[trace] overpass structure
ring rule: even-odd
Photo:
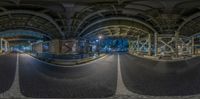
[[[40,98],[98,98],[112,96],[111,98],[118,98],[113,96],[120,96],[127,95],[135,96],[134,92],[144,95],[163,96],[174,96],[195,95],[200,92],[200,88],[198,85],[199,79],[199,72],[200,38],[200,0],[106,0],[17,0],[0,0],[0,81],[8,77],[1,77],[1,68],[5,68],[2,72],[3,76],[5,71],[9,72],[9,79],[0,85],[0,98],[3,92],[2,98],[18,97],[23,98],[27,97]],[[105,82],[103,77],[101,75],[105,76]],[[29,77],[33,77],[32,81]],[[58,83],[62,86],[57,86]],[[136,75],[141,73],[138,77]]]

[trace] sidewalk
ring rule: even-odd
[[[69,66],[81,64],[89,62],[100,58],[105,56],[105,54],[101,54],[100,56],[95,56],[81,59],[72,59],[68,60],[62,59],[53,59],[50,63],[58,65],[62,65]]]

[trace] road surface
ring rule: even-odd
[[[138,57],[134,57],[127,54],[123,54],[122,56],[121,54],[121,67],[123,80],[127,88],[131,91],[135,93],[143,94],[143,95],[164,96],[175,96],[188,95],[199,94],[200,92],[200,69],[199,64],[195,64],[200,59],[198,58],[187,61],[171,62],[160,62],[151,60],[143,59]]]
[[[36,59],[28,55],[24,54],[20,54],[18,60],[16,54],[2,55],[0,57],[0,97],[5,91],[9,93],[10,88],[14,82],[18,81],[19,89],[15,88],[21,93],[24,97],[37,98],[102,98],[111,97],[122,94],[126,96],[126,92],[121,92],[124,91],[145,95],[160,96],[180,96],[199,94],[200,92],[200,70],[199,63],[200,58],[195,58],[187,61],[167,62],[160,62],[141,58],[133,56],[126,54],[120,53],[118,54],[112,54],[105,57],[89,63],[78,66],[80,67],[70,68],[58,68],[53,65],[47,64]],[[16,80],[14,80],[17,65],[19,74]]]

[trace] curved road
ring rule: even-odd
[[[87,64],[85,64],[81,67],[75,68],[58,68],[37,60],[28,55],[24,54],[20,54],[18,60],[16,54],[12,54],[8,55],[4,55],[0,56],[0,90],[1,94],[6,91],[10,92],[9,91],[15,77],[16,66],[19,67],[19,83],[14,83],[19,85],[19,89],[17,89],[22,95],[26,97],[41,98],[92,98],[111,97],[123,93],[123,95],[127,95],[125,91],[130,92],[146,95],[160,96],[191,95],[200,93],[200,69],[199,65],[200,65],[199,57],[191,59],[186,61],[168,62],[161,62],[145,59],[144,59],[126,54],[117,54],[109,55],[104,58],[98,60]]]
[[[88,98],[92,98],[109,97],[114,95],[116,89],[117,75],[117,59],[116,55],[111,55],[92,63],[88,64],[86,64],[86,66],[74,68],[65,69],[66,72],[57,72],[50,66],[39,61],[27,55],[21,55],[19,59],[19,63],[20,65],[19,69],[20,75],[20,87],[22,94],[28,97],[53,98],[75,98],[73,97],[81,98],[79,97]]]
[[[199,94],[200,92],[200,66],[199,62],[200,58],[195,58],[187,61],[167,62],[161,62],[150,60],[144,59],[137,57],[131,56],[127,54],[123,54],[125,55],[121,55],[121,66],[123,78],[125,80],[123,80],[126,86],[130,91],[141,94],[145,95],[162,96],[175,96],[188,95]]]
[[[11,86],[15,76],[16,67],[17,55],[15,54],[10,54],[8,55],[1,55],[0,58],[0,93],[2,93],[8,90]]]

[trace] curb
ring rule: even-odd
[[[68,64],[67,61],[66,63],[52,62],[51,61],[52,64],[61,65],[65,65],[67,68],[67,65],[71,66],[74,65],[79,65],[93,61],[101,58],[105,56],[105,53],[104,55],[94,58],[89,57],[89,58],[82,59],[72,62]]]
[[[168,60],[158,59],[158,57],[155,57],[149,58],[149,56],[141,56],[129,53],[127,54],[141,58],[148,59],[153,61],[164,62],[170,62],[183,61],[189,60],[196,57],[198,56],[195,56],[187,58],[180,59]]]
[[[87,64],[89,64],[98,60],[105,58],[107,55],[106,54],[100,57],[96,58],[93,60],[85,62],[84,63],[71,65],[71,63],[69,66],[65,65],[61,65],[57,64],[49,63],[45,61],[38,59],[35,57],[28,54],[24,54],[27,55],[33,58],[38,61],[43,62],[41,63],[47,64],[53,67],[67,68],[72,68],[81,67]]]

